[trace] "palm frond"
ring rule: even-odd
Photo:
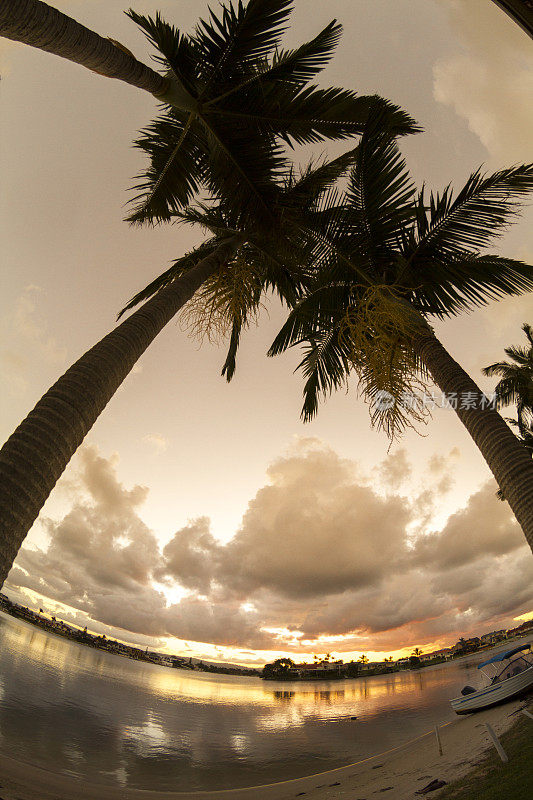
[[[164,221],[170,218],[171,213],[187,205],[200,188],[206,168],[205,146],[205,136],[192,113],[180,120],[174,111],[161,116],[144,129],[134,145],[149,155],[150,163],[146,170],[136,177],[142,181],[134,186],[133,191],[139,192],[130,201],[134,208],[133,212],[127,217],[128,222],[140,224],[144,222]]]
[[[403,284],[410,288],[414,306],[422,313],[442,318],[486,305],[493,300],[508,296],[517,295],[533,290],[533,266],[523,262],[495,255],[479,255],[475,253],[461,252],[454,254],[448,254],[443,260],[436,256],[425,262],[412,260],[404,273]]]
[[[349,288],[343,285],[337,286],[326,283],[311,290],[300,300],[290,312],[287,319],[278,333],[268,351],[268,356],[273,357],[302,342],[314,340],[320,335],[321,330],[325,329],[329,330],[339,322],[349,301]]]
[[[386,272],[391,266],[391,251],[401,239],[402,232],[411,222],[415,214],[413,202],[415,191],[412,179],[395,141],[391,137],[386,128],[386,116],[379,105],[371,113],[358,148],[357,158],[350,174],[346,197],[349,214],[345,219],[352,232],[352,252],[371,266],[377,282],[383,282],[387,277]]]
[[[239,130],[230,125],[226,121],[220,120],[215,125],[212,121],[206,134],[209,144],[209,153],[208,166],[205,176],[205,183],[212,196],[223,202],[231,203],[238,209],[243,220],[253,218],[262,215],[265,220],[272,220],[272,202],[276,193],[276,180],[286,169],[287,161],[281,147],[265,136],[255,135],[244,127]]]
[[[455,198],[450,187],[446,188],[442,194],[431,195],[427,221],[423,221],[416,250],[412,254],[412,259],[423,262],[436,258],[443,260],[465,251],[478,251],[489,245],[515,219],[527,193],[533,191],[533,163],[501,170],[487,177],[479,169],[471,175],[467,182]]]
[[[527,323],[523,323],[522,328],[522,329],[526,336],[531,346],[530,350],[533,355],[533,327]]]
[[[314,205],[316,209],[321,208],[324,194],[329,190],[333,190],[333,186],[341,177],[347,173],[357,156],[358,146],[332,160],[319,163],[310,162],[298,178],[291,177],[282,199],[284,206],[292,207],[300,212],[305,211]]]
[[[338,338],[338,331],[333,330],[324,332],[316,339],[312,340],[304,346],[305,356],[296,368],[301,370],[306,379],[303,390],[304,400],[301,415],[304,422],[310,421],[318,412],[320,398],[326,398],[335,390],[347,385],[350,368],[349,360]]]
[[[518,367],[522,367],[530,365],[533,367],[532,355],[531,348],[527,348],[522,346],[516,346],[512,345],[505,348],[504,352],[517,363]]]
[[[330,61],[334,51],[342,35],[342,26],[333,20],[310,41],[293,50],[276,52],[271,63],[266,62],[264,67],[258,69],[255,75],[248,79],[246,83],[235,88],[231,93],[256,83],[260,85],[267,81],[287,82],[299,85],[306,83],[318,75]]]
[[[381,103],[387,115],[387,125],[392,135],[404,135],[421,130],[408,114],[390,102],[375,96],[357,96],[353,91],[337,88],[322,89],[312,86],[300,87],[289,84],[277,84],[268,92],[262,91],[261,106],[256,102],[245,103],[239,95],[233,96],[223,108],[210,107],[210,114],[221,115],[237,124],[254,126],[266,133],[270,132],[283,138],[289,146],[314,143],[332,139],[346,139],[362,133],[367,122],[370,111],[377,103]]]
[[[198,93],[198,72],[199,54],[194,44],[188,36],[181,33],[178,29],[164,21],[159,12],[156,13],[155,18],[139,14],[132,9],[130,9],[124,13],[138,25],[150,43],[156,48],[160,55],[153,56],[154,60],[160,63],[167,71],[171,70],[176,78],[191,95],[196,97]]]
[[[236,369],[236,359],[239,346],[242,329],[242,324],[241,320],[233,320],[228,350],[221,372],[221,375],[226,377],[228,384],[234,376]]]
[[[119,313],[117,319],[119,319],[129,310],[153,296],[160,290],[176,279],[183,275],[199,263],[203,259],[212,254],[221,245],[221,240],[215,237],[202,243],[196,248],[175,261],[170,268],[157,277],[143,289],[134,295]]]
[[[278,47],[281,37],[286,29],[288,17],[293,9],[293,0],[250,0],[246,5],[240,0],[235,4],[221,4],[218,17],[211,9],[209,19],[200,21],[195,30],[194,39],[203,63],[204,80],[207,88],[214,80],[220,83],[236,75],[246,74],[246,68],[267,57]]]

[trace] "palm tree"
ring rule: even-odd
[[[279,140],[302,143],[345,138],[361,131],[372,106],[379,103],[395,134],[417,131],[411,117],[381,98],[360,97],[341,89],[319,89],[308,85],[329,60],[340,35],[340,27],[333,22],[309,42],[292,51],[278,52],[279,41],[292,6],[291,0],[252,0],[246,5],[222,5],[219,18],[212,13],[209,22],[200,21],[192,36],[185,36],[156,16],[155,20],[128,12],[158,48],[160,61],[173,86],[163,98],[168,108],[144,133],[138,144],[151,158],[131,221],[167,219],[181,210],[202,189],[234,207],[242,225],[259,219],[274,232],[276,222],[271,207],[278,180],[285,174],[288,162],[281,150]],[[4,580],[24,538],[61,473],[111,397],[154,337],[207,280],[219,273],[235,275],[243,239],[241,234],[215,237],[184,258],[159,285],[160,289],[147,303],[77,361],[43,397],[0,450],[0,586]],[[77,52],[78,35],[67,17],[51,14],[49,27],[39,31],[47,7],[29,0],[0,6],[0,30],[22,42],[29,28],[35,32],[29,38],[49,50],[59,40],[61,54]],[[287,300],[301,282],[265,253],[259,254],[270,263],[261,267],[266,288],[273,289]],[[252,305],[258,299],[258,280],[250,293]]]
[[[423,655],[423,651],[420,648],[416,647],[415,647],[411,655],[415,657],[420,658],[421,655]]]
[[[504,361],[495,363],[483,369],[483,373],[488,376],[498,375],[502,378],[495,387],[496,401],[498,408],[516,402],[518,420],[506,418],[507,422],[517,429],[517,439],[533,457],[533,331],[530,325],[523,323],[522,328],[529,342],[529,347],[517,347],[513,346],[506,348],[505,352],[515,363]],[[496,493],[500,500],[505,500],[503,490],[499,489]]]
[[[497,407],[500,408],[512,404],[517,404],[517,422],[520,433],[526,432],[528,427],[533,423],[533,329],[529,324],[525,323],[521,326],[528,340],[528,346],[508,346],[504,351],[511,361],[500,361],[485,367],[482,371],[487,376],[500,376],[500,380],[495,387]]]
[[[392,663],[394,659],[392,658],[394,657],[390,656],[384,658],[384,662]]]
[[[456,197],[449,186],[441,194],[431,195],[428,203],[423,189],[417,193],[396,144],[380,132],[379,115],[366,127],[344,197],[323,201],[308,217],[308,230],[315,236],[317,268],[313,285],[292,311],[269,351],[272,356],[300,343],[306,348],[300,366],[305,376],[303,417],[310,420],[317,412],[319,398],[346,384],[351,371],[356,373],[362,393],[370,403],[372,423],[394,438],[408,425],[414,426],[427,417],[427,382],[431,377],[478,445],[533,549],[533,462],[476,384],[439,342],[426,318],[446,319],[500,297],[522,293],[533,289],[533,266],[509,258],[481,253],[513,218],[522,197],[533,188],[533,165],[513,167],[487,176],[476,170]]]
[[[368,663],[369,659],[368,658],[365,654],[362,654],[358,659],[359,662],[364,665],[364,664]]]

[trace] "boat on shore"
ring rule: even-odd
[[[502,652],[477,666],[489,683],[478,690],[470,686],[465,686],[461,692],[461,696],[451,700],[451,706],[457,714],[466,714],[484,709],[506,701],[523,693],[533,688],[533,659],[531,653],[531,644],[526,644],[508,651]],[[530,651],[527,656],[526,650]],[[485,670],[488,666],[490,671]]]

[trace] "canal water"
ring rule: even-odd
[[[296,683],[265,682],[258,678],[216,675],[161,667],[98,651],[52,635],[0,613],[0,753],[55,771],[103,783],[146,789],[185,791],[230,788],[269,783],[338,767],[394,747],[454,718],[448,702],[467,682],[476,685],[480,679],[473,662],[461,661],[415,671],[352,680]]]

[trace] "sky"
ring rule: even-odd
[[[392,447],[384,435],[371,429],[368,412],[354,385],[326,401],[313,423],[300,422],[302,379],[294,370],[299,360],[297,351],[269,360],[265,354],[285,316],[273,300],[243,340],[236,376],[229,386],[220,375],[225,347],[191,340],[180,319],[172,321],[145,353],[103,413],[60,480],[20,551],[5,588],[11,598],[59,613],[62,618],[132,643],[209,659],[256,665],[284,653],[298,660],[329,652],[347,661],[363,652],[376,659],[422,647],[426,651],[455,642],[459,636],[507,627],[533,610],[533,559],[506,503],[499,502],[489,469],[452,410],[439,408],[420,433],[410,431]],[[201,232],[181,227],[131,228],[123,221],[133,177],[143,168],[143,157],[130,143],[157,111],[151,95],[30,47],[0,40],[1,103],[0,136],[2,266],[0,300],[1,440],[5,439],[62,372],[111,329],[123,304],[178,256],[202,240]],[[401,148],[418,183],[441,189],[451,181],[458,188],[481,163],[487,171],[531,160],[533,65],[530,38],[490,0],[296,0],[286,48],[309,39],[335,16],[345,27],[340,46],[320,82],[385,96],[409,111],[425,132],[402,140]],[[533,300],[529,296],[509,299],[434,327],[447,349],[487,392],[494,384],[479,373],[482,367],[502,358],[505,345],[522,343],[521,323],[533,320]],[[148,64],[151,49],[117,0],[65,0],[54,5],[101,34],[117,39]],[[132,5],[140,13],[160,12],[185,32],[208,10],[204,0],[143,0]],[[514,258],[533,259],[532,208],[493,248]],[[314,153],[335,155],[344,147],[321,145]],[[305,162],[310,152],[294,154]]]

